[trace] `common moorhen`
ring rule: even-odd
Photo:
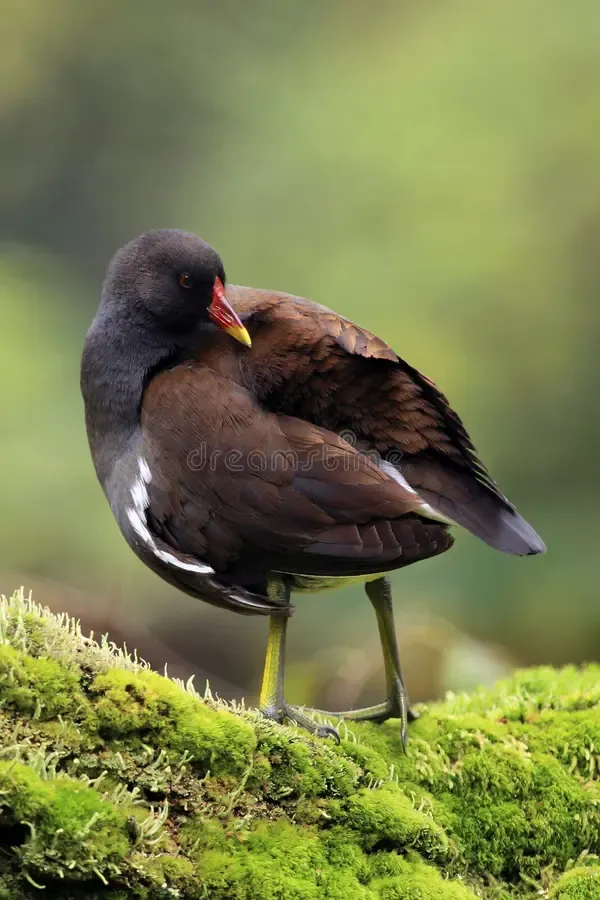
[[[136,554],[163,579],[191,595],[239,613],[270,615],[270,630],[260,703],[263,713],[278,722],[286,718],[321,736],[337,735],[334,729],[316,722],[304,710],[285,703],[283,688],[284,646],[291,591],[315,590],[361,580],[375,610],[382,646],[388,694],[386,702],[364,709],[331,714],[343,718],[379,721],[399,715],[404,742],[407,722],[413,717],[403,681],[395,635],[388,572],[448,550],[453,542],[448,525],[461,525],[496,549],[519,556],[542,553],[545,545],[504,496],[480,462],[462,422],[432,381],[405,362],[382,340],[329,309],[296,296],[228,285],[220,256],[200,238],[174,229],[145,233],[118,251],[110,263],[97,313],[86,338],[81,375],[88,435],[95,469],[123,535]]]

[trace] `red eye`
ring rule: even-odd
[[[188,289],[193,286],[193,278],[187,273],[183,273],[179,276],[178,280],[180,285],[184,288]]]

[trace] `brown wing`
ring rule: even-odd
[[[517,554],[544,552],[544,543],[504,497],[478,457],[462,421],[435,384],[399,357],[384,341],[324,307],[301,298],[231,286],[229,297],[240,312],[253,338],[253,348],[244,358],[244,368],[265,407],[312,421],[344,435],[359,447],[376,450],[436,513],[459,524],[498,549]],[[268,352],[269,366],[262,363]]]
[[[293,417],[277,416],[260,408],[247,390],[226,376],[202,364],[175,367],[156,376],[145,391],[142,409],[143,457],[148,468],[146,521],[155,539],[179,553],[208,565],[224,583],[252,586],[264,585],[265,574],[271,570],[307,574],[352,575],[392,569],[446,550],[452,542],[443,524],[423,521],[415,512],[415,495],[389,477],[372,461],[335,434]]]

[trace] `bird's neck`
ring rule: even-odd
[[[100,310],[91,326],[86,338],[81,365],[81,388],[85,406],[87,434],[98,477],[104,486],[116,463],[124,454],[129,443],[139,440],[140,407],[145,386],[153,375],[172,362],[177,348],[167,345],[149,330],[138,328],[127,322],[109,322],[111,311]]]

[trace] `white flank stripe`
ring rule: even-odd
[[[151,471],[145,459],[138,457],[139,475],[135,480],[130,492],[134,506],[126,510],[128,518],[134,530],[140,539],[150,548],[157,558],[166,563],[180,569],[201,574],[214,574],[214,570],[209,566],[198,563],[191,563],[185,562],[171,553],[159,549],[146,523],[146,510],[149,505],[149,497],[146,485],[150,483],[152,479]]]
[[[382,461],[378,467],[398,483],[408,490],[414,496],[420,500],[419,494],[406,480],[399,469],[391,463]],[[445,516],[433,508],[428,503],[421,501],[418,510],[419,514],[436,521],[440,521],[447,524],[456,524],[453,520]]]

